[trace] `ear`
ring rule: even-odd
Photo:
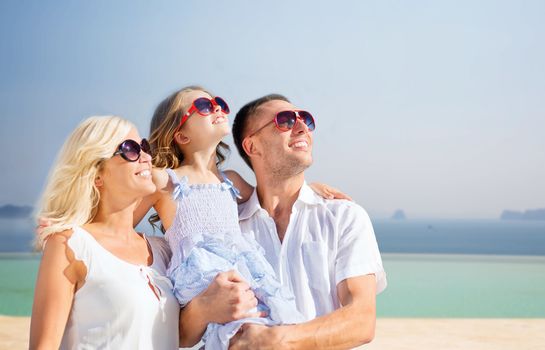
[[[94,181],[96,187],[102,187],[104,183],[103,184],[103,180],[100,176],[100,175],[96,177]]]
[[[177,144],[184,145],[190,143],[191,139],[183,134],[182,132],[176,132],[174,136],[174,139]]]
[[[260,154],[259,150],[255,141],[252,137],[248,137],[243,140],[242,145],[243,148],[245,152],[250,158],[253,156]]]

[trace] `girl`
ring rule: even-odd
[[[253,189],[235,173],[230,173],[232,180],[217,168],[225,158],[224,152],[229,148],[221,141],[230,131],[227,116],[229,108],[226,102],[219,97],[215,97],[200,87],[187,87],[176,92],[160,103],[153,116],[150,133],[153,157],[153,178],[157,188],[156,193],[144,199],[135,216],[140,220],[151,207],[155,208],[159,218],[153,216],[151,221],[156,223],[160,219],[172,252],[172,258],[167,273],[174,285],[174,293],[182,306],[186,305],[191,299],[206,289],[219,272],[235,269],[249,284],[259,301],[258,310],[267,312],[267,317],[255,317],[232,321],[224,325],[212,322],[208,326],[203,338],[207,349],[227,349],[230,339],[238,330],[243,323],[251,322],[269,325],[300,322],[304,320],[296,309],[293,295],[279,283],[272,268],[266,260],[260,247],[254,239],[242,235],[238,223],[237,199],[248,198]]]

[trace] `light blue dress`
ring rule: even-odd
[[[187,177],[179,179],[171,169],[166,169],[174,185],[173,197],[178,204],[174,221],[165,234],[172,251],[172,257],[167,273],[174,287],[174,294],[182,306],[206,289],[218,273],[234,269],[238,271],[251,287],[259,301],[258,310],[267,312],[269,317],[245,319],[224,324],[209,324],[203,338],[205,342],[205,349],[227,349],[231,338],[244,323],[254,323],[267,325],[292,324],[305,321],[303,316],[297,311],[293,294],[279,282],[273,269],[264,256],[263,250],[255,240],[248,235],[242,235],[239,225],[236,198],[240,193],[223,173],[224,182],[217,184],[189,184]]]

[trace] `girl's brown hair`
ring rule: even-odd
[[[178,129],[182,117],[187,111],[182,107],[186,106],[189,107],[192,101],[187,101],[187,96],[189,92],[196,91],[203,91],[214,97],[209,91],[199,86],[187,86],[173,93],[162,101],[156,108],[151,121],[149,141],[151,146],[152,160],[153,167],[162,168],[167,168],[174,169],[179,167],[184,159],[183,153],[179,148],[174,140],[174,136]],[[225,142],[220,142],[216,148],[216,165],[219,166],[224,162],[229,151],[229,147]],[[155,227],[157,222],[161,220],[156,213],[149,218],[149,222]],[[161,229],[164,233],[164,228],[161,224]]]

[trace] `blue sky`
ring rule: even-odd
[[[0,184],[0,203],[33,204],[39,196],[56,153],[69,132],[84,118],[91,115],[119,114],[135,122],[144,136],[148,134],[148,125],[155,105],[171,91],[190,84],[201,84],[229,101],[233,112],[252,99],[273,91],[287,95],[295,104],[312,112],[316,118],[314,163],[306,179],[327,182],[348,192],[375,217],[390,216],[396,208],[403,208],[409,217],[466,218],[495,218],[504,209],[545,208],[545,65],[545,2],[539,1],[228,1],[185,1],[1,1],[0,6],[0,114],[2,122],[0,144],[5,151]],[[233,149],[229,165],[251,179],[251,174]]]

